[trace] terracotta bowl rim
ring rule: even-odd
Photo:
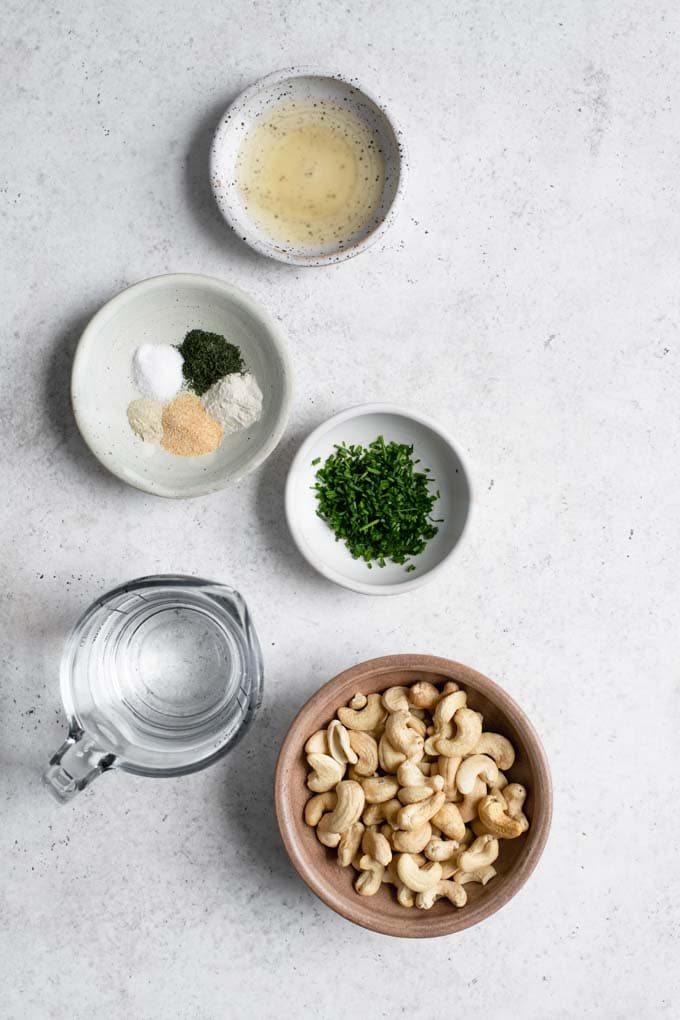
[[[399,937],[420,938],[437,937],[458,932],[477,924],[502,908],[525,884],[533,872],[545,848],[551,825],[553,802],[552,780],[546,755],[537,732],[522,709],[504,689],[483,674],[457,661],[426,654],[402,654],[377,657],[357,664],[341,672],[321,687],[305,702],[296,715],[281,746],[274,775],[274,797],[276,818],[282,840],[293,866],[312,892],[328,906],[350,922],[378,933]],[[297,759],[310,733],[307,719],[331,691],[338,691],[337,706],[343,704],[364,675],[390,674],[398,670],[412,670],[448,675],[489,699],[521,734],[521,742],[533,773],[541,779],[541,793],[534,791],[535,799],[531,824],[521,856],[508,876],[495,889],[493,881],[488,887],[488,892],[478,901],[448,914],[431,917],[428,926],[409,924],[411,911],[404,910],[403,921],[384,916],[368,898],[356,897],[356,903],[324,881],[300,841],[296,830],[302,823],[291,803],[291,790],[285,781],[285,772]]]

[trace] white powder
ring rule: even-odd
[[[127,412],[128,421],[134,432],[144,441],[154,443],[160,443],[163,435],[162,415],[163,407],[161,402],[145,398],[138,398],[130,403]]]
[[[261,418],[263,398],[262,393],[254,376],[250,373],[241,374],[235,373],[226,376],[216,382],[204,395],[202,399],[207,412],[223,427],[225,435],[252,425]]]
[[[135,384],[144,396],[164,402],[174,397],[182,387],[183,379],[183,359],[180,353],[175,347],[165,344],[142,344],[137,348],[133,357],[133,376]]]

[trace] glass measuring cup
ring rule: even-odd
[[[69,736],[50,761],[42,779],[59,801],[69,800],[100,774],[115,767],[144,776],[176,776],[200,770],[224,755],[246,732],[261,702],[263,674],[261,650],[244,601],[238,592],[222,584],[182,575],[160,575],[138,579],[111,591],[94,602],[75,625],[64,647],[60,670],[61,695],[69,723]]]

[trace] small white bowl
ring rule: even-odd
[[[218,205],[224,217],[240,238],[261,254],[287,263],[304,266],[321,266],[345,260],[362,252],[383,235],[393,220],[398,200],[403,190],[407,160],[401,132],[378,100],[351,77],[307,67],[294,67],[270,74],[243,91],[226,111],[216,131],[211,150],[210,169],[212,187]],[[303,247],[287,246],[276,241],[248,213],[243,203],[235,173],[238,152],[244,139],[259,119],[270,114],[272,109],[281,102],[310,99],[331,101],[354,112],[367,124],[382,150],[385,164],[385,182],[381,204],[373,220],[337,244]]]
[[[418,588],[429,580],[441,569],[452,554],[463,533],[468,518],[471,499],[470,483],[462,461],[451,440],[439,426],[422,415],[393,405],[376,403],[353,407],[334,416],[320,426],[303,442],[290,468],[286,484],[285,505],[288,525],[300,552],[315,569],[335,583],[363,594],[378,595],[393,595]],[[367,445],[380,435],[389,441],[412,445],[422,467],[429,467],[440,497],[433,506],[432,517],[443,519],[437,535],[428,542],[424,552],[410,560],[416,570],[407,573],[405,565],[388,562],[382,569],[375,562],[370,569],[363,560],[352,558],[343,541],[337,541],[331,529],[317,514],[317,499],[313,488],[319,467],[340,443]],[[320,464],[312,464],[319,457]]]
[[[171,274],[145,280],[126,289],[104,305],[87,326],[79,342],[72,369],[71,392],[74,415],[85,442],[103,465],[120,479],[144,491],[170,498],[193,497],[217,491],[261,465],[278,444],[287,423],[292,394],[291,371],[282,332],[268,313],[245,292],[216,278],[192,274]],[[140,396],[132,377],[132,355],[141,342],[179,344],[189,330],[196,328],[219,333],[240,347],[246,368],[254,374],[263,393],[263,413],[256,425],[226,436],[215,453],[193,458],[174,456],[156,445],[141,441],[133,432],[127,420],[128,403]]]

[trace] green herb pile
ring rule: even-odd
[[[365,560],[370,568],[375,560],[382,568],[388,559],[399,564],[407,563],[408,558],[422,553],[428,541],[438,533],[430,513],[440,493],[430,489],[429,467],[417,472],[412,446],[386,441],[380,436],[366,447],[359,445],[336,445],[335,450],[318,470],[314,487],[318,503],[317,513],[330,527],[338,540],[343,540],[352,556]],[[409,564],[407,571],[415,570],[415,565]],[[321,463],[319,457],[312,464]]]
[[[240,350],[237,346],[228,342],[222,335],[195,329],[187,333],[182,343],[178,348],[184,360],[183,373],[191,389],[199,396],[206,392],[213,384],[226,375],[243,371],[244,366]]]

